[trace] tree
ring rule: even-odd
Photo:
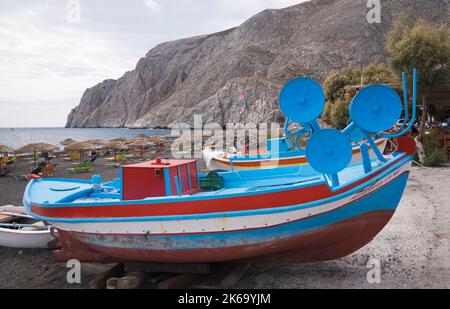
[[[352,94],[347,92],[346,87],[363,84],[382,83],[388,83],[393,79],[391,70],[384,64],[372,64],[362,69],[353,67],[345,68],[341,71],[330,75],[326,80],[324,84],[324,90],[327,100],[326,106],[322,118],[322,122],[338,129],[342,129],[346,127],[349,119],[349,106],[352,99]]]
[[[418,85],[423,107],[422,126],[421,134],[424,134],[424,128],[427,118],[427,102],[426,97],[431,95],[435,87],[437,86],[450,75],[450,33],[447,27],[443,25],[432,25],[424,19],[420,19],[415,25],[409,16],[402,14],[397,20],[394,25],[393,29],[388,35],[386,44],[386,48],[390,57],[390,66],[393,72],[399,75],[404,71],[411,73],[414,68],[417,68],[419,74]]]

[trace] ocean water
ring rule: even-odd
[[[62,141],[69,138],[79,141],[84,141],[94,139],[110,140],[119,137],[123,136],[127,138],[132,138],[138,135],[143,134],[150,136],[170,134],[170,131],[164,130],[142,129],[133,130],[127,129],[77,129],[55,128],[17,128],[13,129],[7,128],[0,128],[0,145],[5,145],[16,149],[31,143],[47,143],[57,145]]]

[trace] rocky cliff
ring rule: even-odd
[[[67,127],[93,127],[166,128],[178,122],[193,123],[193,114],[202,114],[204,122],[226,123],[243,121],[248,122],[272,121],[281,119],[277,99],[278,93],[283,83],[292,77],[306,75],[322,80],[330,72],[348,66],[363,66],[387,61],[384,46],[385,36],[399,12],[409,12],[414,16],[424,16],[434,21],[449,22],[449,0],[381,0],[382,10],[382,24],[371,24],[367,22],[367,0],[313,0],[289,8],[263,11],[236,28],[213,34],[189,38],[161,44],[150,50],[144,58],[140,59],[135,69],[117,80],[107,80],[86,91],[77,107],[68,116]],[[248,103],[248,110],[244,115],[240,115],[239,93],[245,91]]]

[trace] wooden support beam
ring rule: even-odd
[[[107,287],[107,281],[111,278],[119,276],[123,274],[124,272],[124,264],[121,263],[116,265],[107,271],[98,275],[98,276],[89,283],[89,288],[92,289],[106,289]]]
[[[167,264],[145,263],[125,263],[125,270],[128,272],[136,272],[159,273],[186,274],[197,274],[206,275],[211,273],[211,268],[210,264]]]
[[[139,289],[143,287],[145,283],[147,278],[147,274],[143,273],[130,273],[132,274],[127,274],[125,277],[117,278],[116,277],[108,279],[106,285],[107,289]]]
[[[158,289],[186,289],[190,287],[196,276],[191,274],[182,274],[184,275],[179,275],[171,278],[158,284]]]
[[[221,289],[231,289],[235,287],[235,286],[241,279],[251,266],[251,264],[238,264],[222,281],[220,285]]]

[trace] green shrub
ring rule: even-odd
[[[425,154],[427,158],[425,164],[426,166],[435,167],[441,166],[447,160],[445,151],[441,147],[439,140],[439,134],[434,131],[430,134],[425,135],[422,142],[424,149]]]
[[[427,155],[427,159],[426,160],[425,165],[431,167],[437,167],[442,166],[443,163],[447,161],[446,155],[444,150],[439,148],[436,148],[431,152],[432,153]]]
[[[359,68],[351,67],[345,68],[339,72],[330,74],[324,83],[323,87],[327,102],[324,112],[322,115],[321,119],[324,124],[342,129],[345,127],[349,118],[348,108],[353,94],[347,93],[346,87],[349,86],[360,85],[362,81],[365,85],[383,83],[388,83],[394,79],[390,70],[385,64],[372,64],[364,68]]]
[[[341,130],[345,129],[348,123],[349,117],[350,119],[349,110],[349,101],[339,99],[331,105],[331,113],[330,117],[331,121],[331,125],[335,128],[339,130]]]

